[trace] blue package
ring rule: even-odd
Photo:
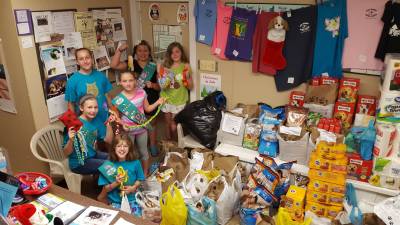
[[[360,154],[362,159],[365,160],[372,160],[372,156],[374,145],[376,135],[376,131],[374,126],[374,122],[372,121],[370,121],[368,128],[365,129],[360,138]]]
[[[1,201],[0,208],[0,212],[2,216],[6,217],[11,206],[15,195],[17,193],[18,187],[10,184],[5,183],[1,181],[0,182],[0,203]]]
[[[240,225],[254,225],[256,224],[257,216],[261,211],[260,209],[241,208],[240,208]]]

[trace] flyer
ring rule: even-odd
[[[127,40],[126,30],[124,20],[123,18],[113,18],[115,19],[111,19],[111,23],[113,28],[113,39],[115,42],[123,40]]]
[[[200,96],[203,98],[207,96],[209,94],[217,90],[221,90],[221,76],[216,74],[214,74],[200,73]]]
[[[52,18],[53,24],[52,22],[53,29],[53,33],[64,34],[64,35],[71,32],[74,32],[74,24],[73,11],[62,11],[60,12],[52,12]]]
[[[96,35],[92,13],[88,12],[75,12],[74,14],[75,26],[76,32],[80,32],[81,33],[83,46],[89,49],[93,50],[97,47]]]
[[[64,45],[65,54],[64,56],[68,59],[75,59],[75,50],[83,47],[82,39],[81,34],[80,32],[72,32],[64,34],[63,46]]]
[[[46,99],[48,110],[49,117],[52,122],[56,119],[66,111],[67,111],[67,103],[65,100],[65,90],[67,81],[67,77],[65,73],[60,75],[54,76],[46,80],[45,86],[46,94]]]
[[[31,13],[33,22],[34,32],[35,42],[37,43],[44,42],[52,40],[51,39],[50,35],[52,34],[52,19],[51,12],[49,11],[45,11],[43,12],[33,12]]]
[[[44,65],[45,75],[46,73],[46,78],[61,74],[65,74],[66,70],[63,58],[63,53],[62,44],[56,43],[52,43],[54,44],[44,45],[40,46],[40,53],[41,59]]]
[[[93,52],[94,57],[97,69],[97,70],[102,71],[110,68],[110,60],[107,54],[107,51],[104,45],[100,45],[102,46],[98,46]]]

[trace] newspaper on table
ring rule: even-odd
[[[118,213],[118,211],[109,209],[92,206],[89,206],[83,213],[79,215],[79,217],[74,220],[74,221],[69,224],[71,225],[107,225],[111,223]]]

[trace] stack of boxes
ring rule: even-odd
[[[297,186],[291,185],[288,190],[286,195],[282,196],[281,205],[279,206],[286,208],[290,215],[293,220],[301,222],[304,220],[304,210],[306,193],[306,189]]]
[[[342,144],[330,144],[324,141],[320,141],[317,146],[315,151],[311,155],[309,165],[310,169],[309,174],[310,181],[308,185],[306,198],[307,200],[305,210],[309,210],[319,216],[326,217],[332,219],[334,219],[340,211],[342,211],[345,192],[345,184],[347,168],[346,145]]]

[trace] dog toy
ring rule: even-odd
[[[272,67],[277,70],[281,70],[285,68],[287,64],[286,60],[283,55],[282,51],[283,51],[284,44],[286,32],[288,29],[288,24],[281,16],[277,16],[271,20],[268,26],[268,31],[263,59],[264,64]]]

